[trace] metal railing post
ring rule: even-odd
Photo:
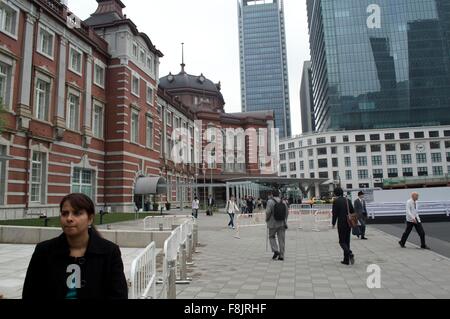
[[[179,256],[180,278],[175,282],[178,284],[189,284],[192,279],[187,277],[187,261],[186,246],[186,242],[180,244],[179,255]]]
[[[196,223],[194,223],[193,228],[193,239],[192,252],[195,253],[197,245],[198,245],[198,224]]]
[[[168,272],[168,280],[167,295],[167,299],[176,299],[176,260],[171,260],[167,262]]]
[[[187,239],[187,246],[188,244],[187,251],[187,263],[188,265],[192,265],[193,263],[192,257],[193,249],[193,245],[192,234],[188,234]]]

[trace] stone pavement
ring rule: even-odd
[[[406,250],[399,247],[397,238],[378,230],[373,226],[368,226],[367,235],[369,240],[363,241],[352,238],[351,244],[357,262],[352,266],[341,266],[342,252],[338,244],[337,231],[325,228],[320,232],[314,232],[308,227],[300,231],[295,223],[291,223],[287,233],[285,261],[273,261],[271,252],[266,250],[266,230],[264,226],[249,227],[240,230],[240,239],[234,238],[235,232],[227,228],[228,216],[222,213],[215,213],[212,217],[200,212],[198,221],[200,244],[194,256],[194,266],[190,267],[188,275],[194,279],[189,285],[177,285],[177,299],[202,299],[219,298],[223,299],[328,298],[450,298],[450,260],[431,251],[422,250],[408,242]],[[0,245],[0,294],[4,294],[6,298],[20,298],[23,280],[34,245]],[[367,265],[376,264],[381,267],[381,289],[369,289],[366,284],[367,276]],[[132,260],[142,249],[121,249],[127,278]],[[122,225],[114,224],[114,229],[124,228],[129,229],[143,227],[139,222],[127,222]]]
[[[271,252],[266,251],[266,230],[264,226],[250,227],[240,231],[240,239],[234,238],[234,231],[227,228],[228,217],[223,214],[216,214],[212,217],[201,214],[198,220],[200,246],[194,256],[195,265],[189,275],[194,279],[190,285],[177,285],[177,298],[222,298],[226,299],[243,298],[289,298],[450,298],[450,260],[431,251],[422,250],[410,244],[404,249],[399,247],[397,238],[369,226],[367,232],[369,240],[364,241],[352,238],[351,245],[357,262],[352,266],[341,265],[342,252],[338,244],[337,231],[332,229],[319,232],[298,229],[295,224],[291,224],[287,232],[285,261],[273,261]],[[375,263],[381,267],[381,289],[369,289],[366,283],[368,275],[367,266]]]

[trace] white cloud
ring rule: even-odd
[[[239,112],[241,108],[240,96],[239,43],[237,11],[237,0],[121,0],[126,6],[124,12],[136,25],[140,32],[146,33],[157,48],[164,53],[160,66],[160,75],[164,76],[170,72],[178,73],[180,69],[181,57],[181,42],[185,42],[185,55],[186,71],[191,74],[203,74],[214,82],[221,81],[223,94],[226,102],[226,112]],[[290,90],[290,102],[293,134],[299,134],[301,130],[299,93],[303,61],[309,59],[309,51],[306,8],[306,1],[298,0],[285,0],[285,11],[288,63]],[[78,16],[84,20],[97,9],[97,2],[93,0],[69,0],[69,8]]]

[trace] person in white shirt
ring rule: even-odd
[[[230,218],[230,220],[228,224],[228,227],[234,229],[234,215],[237,213],[239,213],[239,209],[236,203],[234,196],[231,196],[230,200],[227,202],[225,210],[228,214]]]
[[[192,202],[192,215],[196,218],[198,217],[199,201],[198,197],[196,195],[194,199]]]
[[[414,226],[421,239],[421,249],[430,249],[425,242],[425,234],[420,217],[418,213],[417,205],[417,201],[420,195],[416,192],[411,193],[411,199],[408,200],[406,204],[406,218],[407,224],[406,229],[400,241],[399,240],[399,245],[403,248],[405,248],[405,244],[412,229]]]

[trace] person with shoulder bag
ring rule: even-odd
[[[340,262],[345,265],[354,264],[355,258],[353,253],[350,248],[350,241],[351,229],[354,227],[358,227],[358,218],[357,214],[354,214],[354,209],[351,201],[343,196],[343,192],[342,188],[338,187],[334,191],[336,198],[333,203],[332,212],[333,217],[332,220],[333,229],[337,222],[338,226],[339,243],[342,249],[344,254],[344,259]]]

